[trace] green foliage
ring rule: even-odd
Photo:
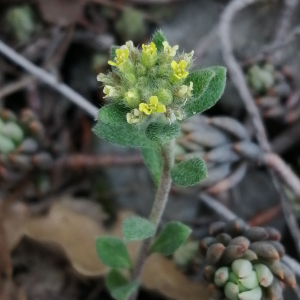
[[[175,165],[171,171],[171,174],[173,182],[177,185],[182,186],[189,186],[194,185],[206,177],[207,173],[207,170],[204,162],[199,158],[194,158],[189,160],[188,160],[178,163],[180,164]]]
[[[161,144],[165,143],[173,139],[179,135],[180,131],[180,125],[177,121],[171,124],[167,124],[163,123],[153,122],[148,126],[146,130],[146,134],[147,138],[155,142],[157,142]]]
[[[156,46],[158,50],[158,51],[162,51],[164,49],[163,42],[166,41],[166,37],[165,36],[161,30],[159,30],[155,32],[153,36],[152,40]]]
[[[161,175],[162,167],[162,163],[161,154],[158,148],[143,148],[142,147],[141,152],[144,158],[146,164],[149,170],[156,185],[158,185]]]
[[[119,47],[115,45],[113,45],[112,47],[111,45],[110,54],[110,60],[114,61],[113,60],[115,59],[116,55],[116,51]]]
[[[110,292],[113,298],[117,300],[125,300],[129,298],[132,294],[134,292],[135,292],[139,285],[139,283],[135,281],[130,283],[128,281],[124,276],[124,275],[117,270],[116,269],[112,269],[107,275],[105,280],[106,286]]]
[[[226,68],[218,66],[209,69],[215,72],[215,76],[211,79],[207,88],[199,97],[193,100],[187,102],[184,108],[185,113],[187,118],[191,116],[202,112],[212,107],[219,100],[223,93],[225,88],[226,78]],[[205,79],[208,80],[208,78]],[[199,81],[200,83],[200,78]]]
[[[102,262],[104,264],[113,268],[131,268],[131,261],[128,252],[124,243],[121,239],[115,237],[109,236],[104,236],[102,237],[98,237],[96,241],[96,249],[98,256]]]
[[[124,239],[127,242],[132,241],[136,241],[146,239],[151,237],[155,235],[156,230],[155,225],[148,220],[140,217],[135,216],[133,217],[127,218],[123,223],[123,228],[122,226]]]
[[[160,253],[166,256],[173,254],[178,248],[186,242],[191,232],[191,229],[187,226],[179,222],[178,222],[172,221],[174,222],[170,222],[164,227],[155,240],[151,248],[151,251]]]
[[[97,136],[106,140],[114,144],[119,146],[130,147],[152,147],[151,141],[146,138],[145,134],[136,127],[129,124],[124,124],[120,126],[115,126],[99,122],[94,126],[93,131]]]
[[[106,124],[113,125],[120,125],[127,124],[126,119],[126,114],[129,110],[127,109],[123,106],[117,103],[114,103],[103,106],[99,111],[98,114],[98,120]]]

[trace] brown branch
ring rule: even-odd
[[[289,203],[276,176],[274,176],[275,172],[286,185],[290,187],[299,200],[300,198],[300,180],[296,175],[278,155],[273,153],[267,137],[267,134],[258,109],[247,85],[242,69],[235,58],[233,52],[233,48],[231,42],[231,24],[236,14],[243,9],[248,6],[255,3],[262,2],[262,0],[233,0],[225,9],[221,17],[219,31],[220,38],[222,46],[223,57],[228,67],[232,80],[238,91],[244,103],[249,116],[254,126],[256,137],[269,163],[269,171],[276,188],[279,194],[284,216],[294,240],[297,250],[300,256],[300,242],[299,244],[300,232],[296,220]]]

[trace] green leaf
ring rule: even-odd
[[[111,45],[110,52],[110,60],[113,61],[114,61],[114,60],[116,56],[116,51],[119,47],[115,45],[113,45],[112,47]]]
[[[215,76],[211,79],[208,86],[204,91],[198,98],[191,99],[191,101],[187,101],[186,105],[184,106],[184,110],[187,118],[191,116],[202,112],[212,107],[219,100],[223,93],[225,88],[226,80],[226,68],[218,66],[216,67],[208,68],[215,72]],[[201,90],[199,87],[199,91]],[[197,87],[197,80],[196,85]],[[208,78],[205,79],[208,80]]]
[[[146,164],[149,170],[156,185],[158,185],[158,184],[160,180],[162,168],[162,161],[160,152],[158,148],[143,148],[142,147],[141,152],[144,158]]]
[[[147,138],[153,141],[158,143],[163,144],[173,139],[179,135],[180,131],[180,125],[177,121],[171,124],[167,124],[163,123],[153,122],[148,126],[146,130],[146,134]]]
[[[128,280],[127,279],[121,272],[116,269],[111,269],[105,278],[105,282],[107,289],[111,292],[115,289],[125,285],[128,284]]]
[[[105,283],[107,288],[110,292],[113,298],[117,300],[127,300],[132,294],[132,293],[136,291],[139,285],[140,284],[136,281],[129,283],[125,276],[122,273],[115,269],[112,269],[107,275],[105,279]]]
[[[171,173],[172,179],[175,184],[181,186],[189,186],[197,184],[199,181],[205,178],[207,174],[207,170],[204,162],[199,158],[192,158],[192,159],[180,162],[172,168]]]
[[[153,236],[155,234],[156,230],[155,225],[148,220],[140,217],[134,216],[136,217],[132,217],[128,218],[123,222],[123,227],[122,225],[124,240],[127,242],[132,241],[136,241],[146,239]]]
[[[153,36],[152,41],[156,46],[158,51],[162,51],[164,49],[163,42],[166,41],[166,37],[165,36],[161,30],[159,30],[155,32]]]
[[[98,120],[106,124],[115,125],[122,125],[127,123],[126,116],[127,112],[129,112],[129,109],[121,105],[116,103],[111,103],[113,104],[108,104],[104,106],[99,110],[98,115]]]
[[[133,282],[113,290],[111,293],[111,295],[114,299],[119,300],[126,300],[138,289],[139,285],[140,284],[136,281]]]
[[[159,234],[152,246],[151,249],[152,252],[157,252],[162,254],[166,256],[173,254],[180,246],[186,242],[191,232],[191,229],[187,226],[179,222],[170,222],[165,226]]]
[[[96,249],[98,256],[102,262],[104,264],[113,268],[131,268],[131,261],[128,252],[124,243],[121,239],[114,237],[109,236],[105,236],[103,237],[98,237],[96,241]]]
[[[99,122],[94,126],[93,131],[97,136],[106,140],[114,144],[119,146],[130,147],[149,147],[153,146],[143,131],[139,131],[137,127],[128,123],[124,123],[122,126],[106,124],[102,122]]]

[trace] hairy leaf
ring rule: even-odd
[[[115,289],[120,287],[126,285],[128,282],[127,278],[119,271],[116,269],[111,269],[105,278],[105,282],[106,286],[110,292]]]
[[[181,162],[173,167],[171,171],[171,174],[173,182],[177,185],[182,186],[189,186],[194,185],[206,177],[207,173],[207,170],[204,162],[199,158],[195,158]]]
[[[113,61],[114,61],[114,60],[116,56],[116,51],[119,47],[115,45],[113,45],[112,47],[111,45],[110,54],[110,60]]]
[[[133,125],[126,123],[121,126],[115,126],[103,123],[104,122],[99,122],[94,126],[93,131],[97,136],[106,140],[114,144],[119,146],[130,147],[149,147],[153,146],[150,140],[146,138],[145,133],[141,131],[139,131],[137,127]]]
[[[136,281],[134,281],[116,289],[114,289],[111,293],[111,295],[114,299],[119,300],[127,300],[137,289],[139,285],[140,284]]]
[[[226,78],[226,68],[218,66],[216,67],[208,68],[214,72],[215,72],[215,76],[211,79],[207,88],[200,97],[191,99],[192,100],[188,101],[184,107],[184,110],[187,118],[191,116],[202,112],[212,107],[219,100],[223,93],[225,88]]]
[[[156,46],[158,50],[158,51],[162,51],[164,49],[163,42],[166,41],[166,37],[165,36],[161,30],[159,30],[155,32],[153,36],[152,41]]]
[[[156,185],[158,185],[161,176],[162,166],[162,162],[161,155],[158,148],[143,148],[142,147],[141,152],[144,158],[146,164],[149,170]]]
[[[158,143],[163,144],[173,139],[179,135],[180,131],[180,125],[177,121],[171,124],[166,124],[157,122],[153,122],[148,126],[146,130],[146,134],[147,138],[153,141]]]
[[[96,249],[98,256],[102,262],[104,264],[113,268],[130,268],[131,266],[131,261],[128,252],[124,243],[121,239],[115,237],[109,236],[105,236],[101,237],[98,237],[96,241]]]
[[[166,256],[173,254],[181,245],[185,243],[189,236],[191,232],[191,229],[187,226],[179,222],[170,222],[164,227],[157,237],[152,246],[151,249],[152,252],[158,252]]]
[[[104,106],[99,110],[98,115],[98,120],[106,124],[113,125],[120,125],[127,124],[126,115],[128,111],[130,110],[125,107],[121,105],[116,103],[111,103],[113,104],[108,104]]]
[[[126,219],[123,223],[123,227],[122,225],[124,240],[127,242],[132,241],[136,241],[146,239],[153,236],[154,235],[156,230],[155,225],[148,220],[137,216],[136,216]]]

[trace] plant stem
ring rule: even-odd
[[[149,218],[149,219],[157,228],[160,222],[166,206],[169,196],[172,181],[171,176],[171,169],[174,163],[174,141],[173,141],[165,145],[163,145],[161,153],[162,157],[162,172],[160,182],[156,194]],[[150,238],[143,241],[140,249],[136,263],[135,269],[133,275],[133,280],[137,280],[140,279],[146,259],[149,253],[149,249],[151,244],[151,238]],[[131,300],[136,300],[138,295],[138,290],[128,299]]]

